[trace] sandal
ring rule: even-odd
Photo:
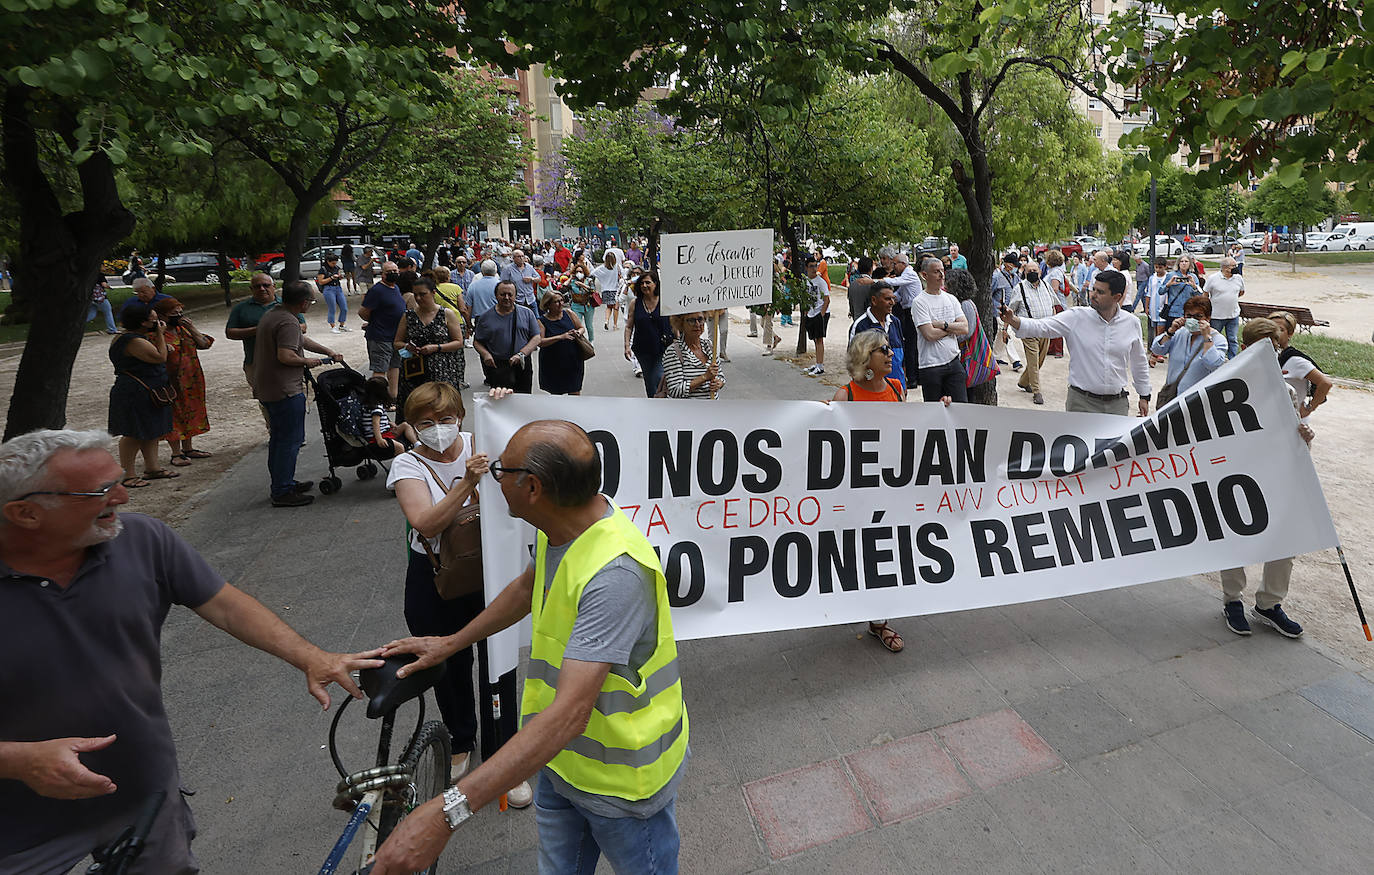
[[[885,623],[873,623],[869,622],[869,633],[878,639],[883,646],[891,652],[896,653],[904,650],[904,642],[900,634]]]
[[[160,469],[156,470],[145,470],[142,475],[142,479],[147,480],[174,479],[182,475],[178,473],[169,471],[165,469]]]
[[[210,452],[198,449],[189,449],[182,455],[194,459],[210,458],[213,454]]]
[[[187,456],[187,454],[176,454],[171,456],[170,460],[170,464],[177,467],[182,467],[190,465],[191,461]]]
[[[126,478],[121,481],[121,485],[127,489],[142,488],[152,485],[141,477],[135,476]]]

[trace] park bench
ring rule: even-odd
[[[1316,319],[1309,308],[1305,307],[1286,305],[1274,305],[1240,301],[1240,316],[1244,321],[1252,318],[1267,317],[1271,312],[1284,311],[1292,314],[1300,330],[1309,332],[1312,326],[1326,327],[1330,325],[1329,321]]]

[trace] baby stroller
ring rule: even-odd
[[[327,495],[337,492],[343,483],[335,473],[335,468],[355,466],[358,480],[371,480],[379,471],[378,462],[386,462],[392,458],[390,450],[372,444],[367,440],[371,427],[363,405],[364,376],[346,365],[322,371],[316,377],[307,368],[306,379],[314,388],[329,473],[319,484],[320,493]]]

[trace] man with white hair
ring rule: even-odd
[[[498,282],[498,267],[495,261],[490,258],[481,262],[480,266],[481,274],[471,282],[465,294],[465,300],[471,309],[473,324],[483,314],[495,306],[495,293]]]
[[[1087,268],[1084,281],[1076,292],[1075,306],[1087,306],[1098,274],[1109,268],[1110,258],[1107,250],[1099,249],[1094,252],[1091,262]]]
[[[0,444],[0,635],[19,657],[0,664],[0,686],[8,699],[0,718],[0,873],[65,873],[94,848],[109,843],[132,823],[146,800],[158,791],[166,794],[139,862],[141,871],[172,875],[199,871],[190,847],[195,827],[182,793],[173,736],[162,701],[160,632],[172,604],[182,604],[241,641],[278,657],[303,672],[309,693],[328,709],[330,682],[361,698],[349,672],[379,665],[375,651],[352,654],[329,653],[308,642],[258,601],[223,580],[191,547],[161,521],[139,514],[118,515],[117,508],[129,500],[120,465],[108,451],[111,438],[101,431],[42,430]]]
[[[516,288],[517,303],[537,311],[537,291],[536,286],[540,278],[539,272],[527,262],[524,251],[517,248],[511,252],[511,262],[501,270],[500,280],[512,282]]]
[[[157,291],[153,282],[145,277],[140,277],[133,280],[131,285],[134,295],[123,303],[119,315],[121,319],[125,310],[130,306],[136,303],[142,304],[151,308],[153,304],[161,300],[168,299],[170,296]]]

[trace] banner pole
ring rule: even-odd
[[[1342,546],[1338,543],[1336,548],[1341,565],[1351,593],[1353,601],[1367,641],[1374,641],[1374,635],[1371,635],[1371,631],[1362,608]]]
[[[719,363],[718,336],[718,322],[720,314],[720,310],[713,310],[712,315],[712,365],[718,369]],[[711,383],[711,399],[715,401],[716,395],[714,379]]]

